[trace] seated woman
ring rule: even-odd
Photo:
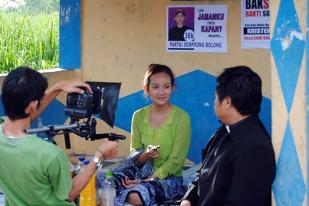
[[[190,144],[191,130],[189,115],[183,110],[169,102],[170,98],[175,86],[174,77],[173,73],[170,68],[164,65],[155,64],[151,64],[146,72],[144,82],[144,88],[145,94],[151,98],[152,104],[135,112],[132,119],[131,136],[131,157],[127,159],[118,167],[112,170],[116,185],[117,192],[116,205],[121,205],[125,202],[135,205],[147,205],[160,204],[166,202],[170,202],[180,199],[184,193],[182,174],[182,167],[186,158]],[[103,179],[98,175],[98,184]]]

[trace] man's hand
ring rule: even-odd
[[[95,154],[98,158],[102,160],[103,159],[110,159],[116,156],[118,152],[118,142],[116,141],[104,141],[104,143],[98,148],[96,153]]]
[[[63,81],[57,82],[51,89],[58,91],[63,91],[67,93],[83,93],[84,91],[81,87],[86,89],[88,92],[92,93],[92,89],[91,88],[88,84],[83,82],[80,80],[65,80]]]
[[[63,81],[57,82],[57,83],[45,91],[45,95],[42,100],[41,103],[40,107],[32,114],[31,115],[31,120],[35,120],[44,110],[50,103],[59,93],[63,91],[67,93],[71,93],[75,92],[80,93],[82,94],[85,91],[79,87],[84,87],[88,92],[92,93],[91,87],[87,84],[83,82],[80,80],[65,80]]]
[[[71,190],[69,194],[68,195],[68,199],[69,201],[73,201],[84,188],[85,188],[89,181],[95,173],[96,169],[97,169],[96,164],[92,160],[81,173],[74,177],[73,181],[73,185]],[[95,156],[102,160],[104,157],[104,159],[108,159],[113,157],[117,154],[118,148],[118,143],[115,141],[105,141],[98,149],[96,153],[95,152]]]
[[[191,202],[187,200],[183,200],[180,205],[181,206],[191,206]]]

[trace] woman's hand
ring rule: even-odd
[[[159,153],[158,150],[159,146],[148,145],[146,151],[141,154],[137,159],[137,164],[141,166],[143,166],[147,161],[151,159],[155,159],[159,157]]]
[[[187,200],[183,200],[180,205],[181,206],[191,206],[191,202]]]
[[[154,175],[153,175],[148,178],[141,181],[146,182],[154,181],[154,180],[158,178]]]
[[[145,152],[149,160],[150,159],[155,159],[159,157],[158,147],[160,146],[148,145],[146,152]]]
[[[141,183],[142,182],[148,182],[153,181],[157,178],[154,175],[149,177],[149,178],[141,180],[136,179],[134,180],[130,180],[126,175],[124,179],[122,179],[122,185],[126,188],[131,188]]]
[[[126,175],[124,179],[122,179],[122,184],[125,188],[129,189],[127,188],[131,188],[137,185],[139,182],[138,180],[130,180]]]

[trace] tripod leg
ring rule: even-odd
[[[64,135],[65,145],[66,149],[71,149],[71,146],[69,133],[64,133]]]

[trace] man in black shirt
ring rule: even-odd
[[[169,31],[169,35],[168,40],[171,41],[185,41],[184,34],[186,30],[191,29],[191,28],[185,26],[184,24],[186,16],[185,12],[181,9],[180,9],[176,11],[175,16],[174,18],[177,24],[176,26],[171,28]]]
[[[271,140],[258,116],[262,98],[260,77],[249,68],[244,66],[239,66],[232,68],[227,68],[217,79],[215,103],[215,112],[222,125],[215,133],[203,151],[203,162],[197,178],[189,187],[189,189],[181,202],[181,206],[197,205],[198,206],[271,206],[271,189],[275,174],[275,157]]]

